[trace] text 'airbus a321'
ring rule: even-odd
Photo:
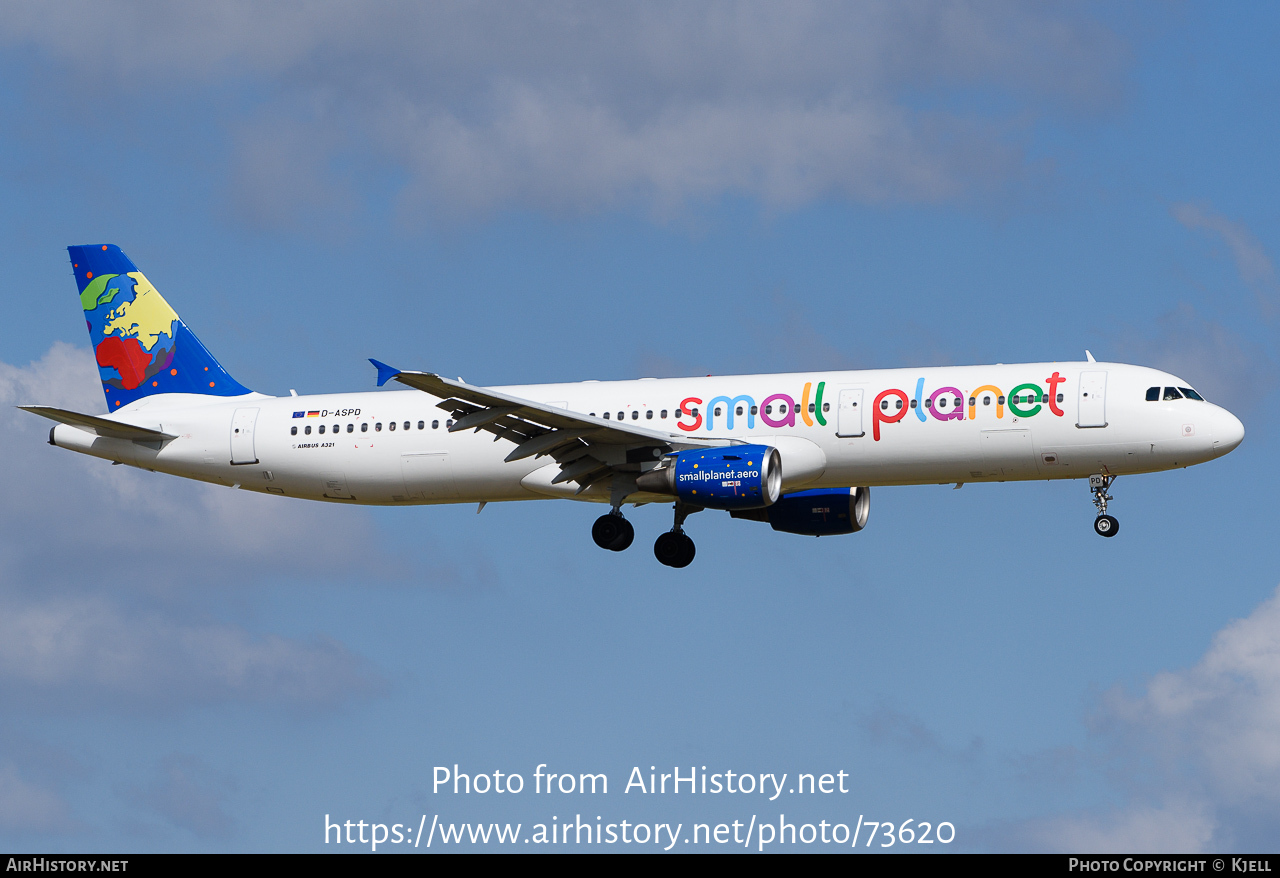
[[[513,386],[484,388],[425,372],[401,371],[376,361],[379,387],[393,379],[411,390],[274,397],[250,391],[229,376],[122,250],[112,244],[68,247],[106,397],[108,414],[90,415],[39,405],[21,407],[55,421],[50,444],[136,467],[248,490],[335,503],[393,505],[488,502],[560,498],[606,503],[612,508],[593,525],[592,537],[604,549],[625,550],[635,534],[620,510],[627,504],[674,502],[674,527],[657,538],[654,553],[665,566],[686,567],[696,552],[683,527],[688,514],[709,508],[795,534],[819,536],[854,533],[867,524],[870,486],[1089,478],[1100,536],[1115,536],[1119,523],[1107,512],[1108,490],[1117,475],[1161,471],[1209,461],[1234,449],[1244,437],[1242,422],[1171,374],[1133,365],[1085,362],[752,375]]]

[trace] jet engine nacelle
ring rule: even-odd
[[[865,526],[869,515],[869,487],[855,487],[846,489],[815,489],[786,494],[766,509],[731,511],[732,517],[766,521],[776,530],[795,534],[816,536],[845,534],[857,532]]]
[[[759,445],[737,445],[704,449],[691,449],[671,455],[656,469],[642,475],[637,480],[637,487],[644,491],[675,495],[679,501],[689,505],[720,510],[744,510],[765,508],[776,502],[781,495],[781,458],[776,448]]]

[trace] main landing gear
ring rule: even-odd
[[[602,548],[619,552],[628,548],[634,540],[634,529],[630,522],[625,519],[620,511],[616,509],[597,519],[592,528],[592,537],[595,543]]]
[[[675,522],[671,531],[661,534],[654,544],[654,555],[662,564],[675,568],[687,567],[695,557],[696,551],[693,540],[684,533],[682,526],[688,515],[701,510],[701,507],[677,504],[675,508]],[[619,552],[628,548],[634,540],[634,529],[617,508],[596,520],[592,528],[592,537],[595,543],[602,548]]]
[[[1103,537],[1113,537],[1118,533],[1119,527],[1118,520],[1107,513],[1107,503],[1114,498],[1106,493],[1116,477],[1112,475],[1095,474],[1090,476],[1090,488],[1093,495],[1093,503],[1099,511],[1094,524],[1094,531]]]
[[[687,567],[695,557],[696,549],[694,542],[683,530],[683,524],[688,515],[700,511],[701,507],[691,507],[677,503],[675,509],[675,522],[671,531],[661,534],[654,543],[654,555],[660,563],[675,568]]]

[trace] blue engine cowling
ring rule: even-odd
[[[766,509],[730,513],[735,517],[766,521],[776,530],[795,534],[816,536],[845,534],[857,532],[865,526],[869,513],[869,487],[844,489],[813,489],[786,494]]]
[[[700,507],[724,510],[743,510],[764,508],[776,502],[781,494],[781,457],[775,448],[759,445],[737,445],[704,449],[690,449],[671,455],[657,469],[644,474],[637,481],[637,486],[642,490],[673,494],[683,503]]]

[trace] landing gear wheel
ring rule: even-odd
[[[631,545],[634,539],[634,529],[630,522],[619,514],[609,513],[598,518],[592,526],[592,537],[595,543],[602,548],[614,551],[623,551]]]
[[[1104,537],[1114,537],[1119,529],[1119,524],[1116,518],[1107,514],[1108,501],[1114,500],[1107,492],[1117,476],[1102,473],[1089,476],[1090,489],[1093,496],[1093,502],[1098,512],[1094,525],[1095,532]]]
[[[660,563],[675,568],[682,568],[688,566],[694,558],[696,553],[696,548],[692,539],[682,532],[672,531],[660,535],[654,543],[654,555]]]

